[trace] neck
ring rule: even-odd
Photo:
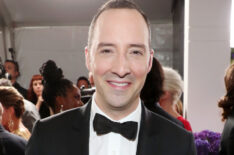
[[[95,98],[94,97],[95,101],[95,102],[99,109],[112,119],[116,121],[118,121],[124,118],[130,114],[135,111],[139,103],[139,98],[138,98],[131,104],[127,104],[123,106],[119,107],[115,106],[117,107],[112,106],[109,104],[100,104],[100,102],[97,102],[96,97]],[[102,101],[101,103],[103,103]]]
[[[176,118],[180,116],[176,111],[174,108],[173,104],[171,104],[171,103],[166,101],[165,103],[160,104],[160,105],[165,111],[171,115]]]
[[[13,85],[16,83],[16,79],[11,79],[12,86]]]
[[[19,129],[21,121],[22,120],[13,116],[12,121],[13,121],[13,125],[11,127],[9,126],[8,128],[10,132],[14,131],[18,129]]]

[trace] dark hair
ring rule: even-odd
[[[17,61],[7,59],[5,62],[6,64],[8,62],[14,64],[15,68],[15,72],[16,70],[19,74],[20,77],[19,65]]]
[[[55,111],[56,103],[56,97],[59,96],[64,96],[65,98],[68,89],[72,89],[73,87],[73,83],[69,80],[64,78],[62,69],[58,67],[57,66],[55,62],[51,60],[49,60],[45,63],[44,63],[40,69],[40,73],[42,74],[43,78],[43,82],[44,88],[42,94],[42,96],[46,104],[51,107],[53,111]]]
[[[2,103],[3,107],[7,108],[7,109],[11,107],[14,107],[15,115],[18,118],[22,117],[23,114],[25,109],[24,108],[24,103],[23,99],[24,99],[20,93],[13,87],[11,86],[0,86],[0,102]]]
[[[156,58],[153,57],[152,66],[152,67],[146,78],[145,83],[142,90],[140,95],[142,100],[143,100],[145,104],[148,108],[152,106],[154,105],[150,105],[148,104],[153,104],[156,102],[158,102],[162,94],[164,93],[163,88],[164,75],[163,70],[161,65]]]
[[[234,64],[231,65],[227,68],[226,73],[224,79],[226,90],[226,95],[221,98],[218,103],[218,106],[223,109],[222,118],[223,121],[231,114],[234,109],[233,110],[234,104]]]
[[[151,40],[150,24],[148,19],[144,12],[134,3],[132,1],[126,0],[111,0],[105,3],[105,4],[101,6],[96,14],[93,18],[89,28],[88,43],[88,48],[90,49],[92,42],[94,30],[96,23],[96,22],[98,18],[101,14],[103,12],[110,9],[134,9],[138,11],[141,14],[145,21],[149,31],[149,45]]]
[[[85,80],[87,82],[89,87],[90,87],[90,83],[87,77],[84,76],[80,76],[77,80],[77,84],[80,80]]]
[[[35,74],[37,75],[33,75],[32,79],[31,79],[29,87],[27,94],[27,99],[32,102],[35,103],[37,102],[37,96],[33,90],[33,82],[37,80],[41,80],[42,82],[43,78],[41,75]]]

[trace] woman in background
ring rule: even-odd
[[[41,73],[43,77],[43,83],[44,87],[43,91],[42,96],[46,104],[50,107],[51,113],[51,114],[55,114],[72,108],[78,107],[83,105],[83,101],[82,103],[81,98],[80,90],[69,80],[65,78],[64,78],[62,69],[57,67],[56,63],[54,61],[50,60],[43,64],[43,65],[40,70]]]
[[[226,121],[224,127],[222,134],[221,141],[220,150],[219,154],[222,155],[233,155],[234,153],[234,64],[232,64],[226,71],[226,73],[224,79],[226,89],[226,93],[225,96],[222,97],[218,103],[218,106],[223,109],[222,117],[222,121]]]
[[[181,77],[178,72],[171,68],[167,67],[163,67],[164,77],[164,83],[163,87],[164,93],[160,98],[159,103],[162,108],[172,116],[175,118],[176,118],[183,123],[185,129],[189,131],[193,131],[192,130],[190,123],[179,114],[176,109],[176,105],[180,98],[183,92],[183,81]]]
[[[42,93],[43,89],[43,85],[42,83],[43,77],[40,75],[33,75],[33,76],[31,80],[27,94],[27,99],[36,105],[37,110],[38,110],[41,117],[42,118],[44,118],[50,116],[50,112],[48,106],[43,102]]]
[[[152,67],[146,78],[145,83],[141,91],[140,97],[147,108],[155,113],[156,113],[162,116],[172,122],[181,127],[185,127],[184,126],[181,121],[178,120],[172,116],[160,107],[159,102],[158,104],[160,97],[164,94],[163,87],[164,79],[164,75],[162,67],[158,60],[154,57],[153,56]]]
[[[22,95],[13,87],[5,86],[0,86],[0,101],[2,104],[4,111],[3,109],[2,120],[2,124],[6,130],[7,130],[12,133],[22,137],[27,140],[29,139],[31,135],[29,131],[23,124],[21,119],[24,111],[24,103]]]

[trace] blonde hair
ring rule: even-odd
[[[181,100],[177,100],[179,101],[175,104],[176,111],[182,116],[183,116],[183,104]]]
[[[177,102],[180,98],[183,92],[183,81],[179,73],[175,70],[171,68],[167,67],[163,67],[164,75],[164,82],[163,89],[164,91],[168,91],[172,95],[173,99],[173,103],[177,103]]]

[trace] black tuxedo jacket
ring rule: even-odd
[[[13,87],[17,89],[17,91],[19,91],[21,95],[25,98],[27,98],[27,89],[23,88],[19,83],[15,82],[13,85]]]
[[[26,151],[26,155],[89,155],[89,126],[90,116],[91,102],[80,108],[73,109],[57,115],[38,121],[35,125],[31,138],[28,143]],[[137,155],[195,155],[196,153],[193,136],[191,133],[186,131],[180,127],[160,116],[151,112],[145,108],[142,103],[142,110],[141,123],[138,141]]]
[[[183,128],[184,128],[184,126],[182,122],[172,116],[164,110],[158,105],[156,104],[158,103],[152,103],[146,102],[148,103],[144,102],[146,107],[151,111],[157,114],[159,114],[159,115],[164,117],[170,121]]]
[[[24,155],[25,150],[27,142],[27,141],[20,137],[16,135],[12,134],[7,131],[0,125],[0,155]]]
[[[228,119],[227,119],[222,133],[221,142],[219,154],[222,155],[234,155],[234,109],[229,117],[228,115]]]

